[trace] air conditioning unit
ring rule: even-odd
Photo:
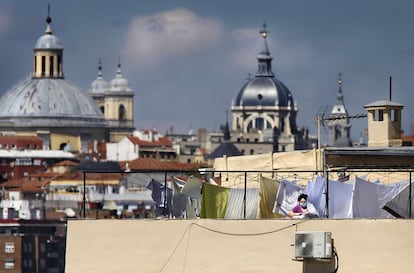
[[[332,258],[332,243],[331,232],[319,231],[295,231],[295,258]]]

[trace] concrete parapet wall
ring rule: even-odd
[[[241,272],[268,273],[272,272],[295,273],[302,272],[302,262],[294,261],[294,234],[296,229],[302,231],[331,231],[339,258],[339,273],[406,273],[412,271],[412,259],[414,255],[414,220],[328,220],[322,219],[298,221],[293,220],[224,220],[203,219],[199,220],[68,220],[68,230],[66,260],[66,273],[84,273],[175,272]]]

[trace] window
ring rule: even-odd
[[[14,259],[4,259],[4,268],[7,269],[13,269],[14,267]]]
[[[57,71],[60,77],[61,70],[61,67],[62,59],[60,55],[58,57],[58,64]]]
[[[46,248],[45,243],[41,243],[40,246],[40,252],[44,253],[45,251],[46,253]]]
[[[31,253],[32,251],[32,244],[30,243],[23,243],[23,252],[26,253]]]
[[[45,65],[46,61],[46,56],[41,56],[41,70],[42,68],[41,72],[41,76],[45,76],[46,64]]]
[[[54,71],[53,73],[54,69],[54,58],[55,57],[51,56],[49,58],[50,65],[49,63],[50,67],[49,65],[49,73],[50,77],[53,77],[54,75]]]
[[[254,150],[252,148],[250,151],[250,155],[253,155],[254,154]]]
[[[126,116],[126,111],[125,106],[121,104],[119,107],[119,120],[124,120],[126,119],[125,114]]]
[[[44,269],[46,267],[46,263],[45,259],[39,259],[39,265],[41,269]]]
[[[15,246],[14,242],[6,242],[5,245],[5,253],[14,253],[15,251]]]
[[[397,121],[398,117],[397,119],[397,113],[396,109],[391,109],[390,114],[390,120],[393,122]]]
[[[33,267],[33,263],[32,259],[26,258],[28,259],[23,259],[23,267],[26,268],[31,268]]]
[[[375,110],[374,115],[374,121],[383,121],[383,110]]]
[[[16,158],[16,165],[21,166],[31,166],[32,164],[32,162],[30,158]]]

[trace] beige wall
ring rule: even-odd
[[[78,151],[81,149],[81,145],[80,136],[78,135],[58,134],[51,134],[50,137],[50,141],[51,149],[54,150],[60,150],[60,145],[63,143],[69,144],[73,146],[74,151]]]
[[[101,272],[99,273],[154,272],[214,272],[295,273],[302,272],[302,263],[294,260],[294,247],[293,249],[295,227],[301,231],[331,231],[339,257],[339,273],[406,273],[412,271],[412,257],[414,257],[414,220],[327,220],[323,219],[302,221],[290,220],[222,220],[202,219],[192,221],[186,220],[73,220],[68,222],[68,232],[66,258],[66,273]],[[207,229],[235,234],[247,234],[270,233],[256,236],[252,235],[247,236],[227,235],[211,231]]]

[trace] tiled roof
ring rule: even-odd
[[[142,140],[137,137],[135,137],[129,136],[128,139],[134,144],[136,144],[140,146],[159,147],[166,146],[170,147],[172,146],[172,142],[166,137],[160,137],[158,140],[154,141],[146,141]]]
[[[18,179],[10,180],[4,183],[1,183],[0,185],[2,188],[3,186],[6,191],[11,191],[32,192],[39,192],[39,193],[43,192],[45,187],[47,186],[50,181],[50,179],[42,180],[41,181],[37,180],[29,180],[29,178],[25,178],[23,179]]]
[[[155,170],[168,170],[183,171],[196,170],[205,165],[190,163],[184,163],[169,161],[161,161],[151,158],[139,158],[132,161],[124,161],[120,162],[121,167],[124,171],[126,168],[126,163],[128,163],[128,168],[132,171]]]
[[[125,175],[126,174],[118,172],[116,173],[95,173],[91,172],[93,173],[87,173],[85,174],[87,179],[90,180],[103,180],[101,181],[107,180],[111,180],[118,179],[118,180],[122,179]],[[54,179],[54,181],[65,180],[65,181],[70,180],[82,180],[84,179],[83,174],[84,176],[83,172],[77,172],[75,173],[70,173],[64,174]]]
[[[55,166],[76,166],[80,164],[69,160],[64,160],[59,162],[55,164],[53,165]]]
[[[0,138],[0,140],[28,140],[39,141],[43,142],[43,141],[40,137],[34,136],[29,136],[11,135],[1,135]]]

